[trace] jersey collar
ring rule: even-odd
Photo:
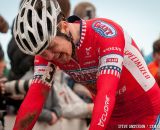
[[[86,21],[82,19],[81,20],[78,16],[75,15],[71,16],[66,20],[70,23],[77,23],[75,22],[80,23],[80,39],[76,44],[77,49],[79,49],[83,43],[83,42],[85,38],[86,33],[86,29],[87,25],[86,27]]]

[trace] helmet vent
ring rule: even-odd
[[[47,18],[47,27],[49,35],[52,35],[52,23],[48,17]]]
[[[21,13],[21,17],[23,17],[25,12],[25,8],[23,8]]]
[[[32,11],[30,10],[28,10],[27,19],[30,26],[31,28],[32,26]]]
[[[45,49],[49,46],[51,38],[56,36],[57,28],[57,24],[60,18],[61,21],[61,16],[59,19],[58,15],[60,14],[61,10],[57,0],[23,0],[23,1],[19,9],[18,15],[14,21],[13,33],[17,43],[18,47],[25,53],[31,55],[35,55],[42,52]]]
[[[44,38],[43,35],[42,27],[40,23],[37,23],[37,27],[39,36],[41,40],[42,42]]]
[[[50,1],[47,1],[47,10],[50,14],[51,15],[52,15],[52,11]]]
[[[35,1],[36,0],[32,0],[31,5],[33,6]]]
[[[35,38],[34,39],[34,35],[29,31],[28,32],[29,36],[31,41],[35,48],[36,47],[38,46]]]
[[[38,54],[44,50],[48,44],[48,41],[45,42],[45,43],[41,48],[36,54]]]
[[[47,9],[50,14],[51,16],[52,14],[52,10],[50,6],[47,8]]]
[[[52,0],[54,3],[56,10],[58,7],[58,5],[57,0]]]
[[[37,0],[35,6],[35,10],[36,10],[38,15],[41,20],[42,18],[42,10],[43,6],[42,5],[42,1],[38,0]]]
[[[16,30],[17,30],[18,18],[19,15],[17,15],[15,26],[16,26]],[[15,21],[14,20],[14,22],[15,22]]]
[[[29,48],[29,51],[33,52],[32,51],[32,50],[27,41],[25,40],[27,39],[22,39],[22,40],[27,48],[28,50]]]
[[[24,26],[22,21],[20,24],[20,28],[22,35],[24,32]]]
[[[23,47],[18,35],[17,35],[16,39],[17,41],[21,47],[22,48],[25,50],[24,47]]]

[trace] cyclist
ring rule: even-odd
[[[94,108],[92,116],[92,120],[90,126],[90,130],[111,130],[122,129],[124,128],[123,124],[127,124],[127,129],[135,128],[139,129],[137,124],[143,124],[146,130],[150,130],[151,129],[159,124],[160,104],[160,91],[158,86],[153,77],[150,73],[144,60],[135,42],[123,29],[123,28],[111,20],[103,18],[98,18],[90,20],[83,20],[75,16],[71,16],[66,21],[56,0],[26,0],[22,5],[15,21],[14,30],[14,36],[20,49],[25,53],[31,55],[36,55],[34,67],[35,67],[34,76],[31,86],[28,93],[19,110],[15,124],[14,130],[30,130],[36,121],[48,94],[49,91],[54,78],[53,77],[56,65],[72,77],[75,81],[84,85],[89,89],[92,94],[94,101]]]

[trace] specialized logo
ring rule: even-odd
[[[124,51],[124,58],[123,65],[130,73],[136,81],[142,88],[143,90],[147,92],[149,90],[153,87],[155,83],[155,79],[154,78],[149,71],[147,66],[143,57],[139,51],[134,45],[127,43],[126,43]]]
[[[117,33],[114,27],[111,25],[103,21],[97,20],[99,21],[95,21],[92,26],[93,29],[102,36],[107,38],[111,38],[116,36]]]
[[[132,51],[127,50],[126,49],[124,53],[125,57],[126,57],[130,59],[130,60],[134,62],[134,63],[143,75],[146,79],[150,79],[151,78],[150,74],[147,69],[146,67],[145,69],[145,66],[138,57],[131,52]]]

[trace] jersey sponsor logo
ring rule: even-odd
[[[151,78],[150,75],[145,68],[141,61],[138,57],[128,50],[127,49],[124,53],[125,57],[126,55],[130,60],[134,62],[134,63],[140,71],[144,76],[146,79],[150,79]]]
[[[118,58],[108,58],[107,57],[106,62],[113,62],[118,63]]]
[[[85,58],[90,58],[91,56],[91,51],[92,47],[87,47],[89,48],[85,48],[86,52],[86,54]]]
[[[143,90],[147,92],[149,90],[153,87],[155,83],[155,79],[154,78],[149,71],[147,66],[142,55],[141,54],[138,49],[131,44],[126,43],[124,53],[124,59],[123,63],[124,67],[128,70],[133,77],[141,87]]]
[[[90,48],[86,48],[86,54],[89,55],[90,55],[90,50],[91,52],[92,47],[88,47]]]
[[[102,36],[106,38],[110,38],[115,37],[117,33],[114,27],[111,25],[103,21],[97,20],[99,21],[95,21],[92,25],[92,28],[98,33]]]
[[[88,61],[83,64],[84,65],[88,65],[95,64],[97,62],[94,60],[92,61]]]
[[[36,66],[35,64],[34,71],[34,76],[43,76],[45,73],[45,71],[47,67],[47,65],[40,65]]]
[[[110,47],[103,50],[104,54],[105,52],[116,51],[122,52],[122,49],[118,47]]]
[[[122,65],[123,57],[121,55],[115,54],[110,54],[106,55],[102,57],[101,56],[99,68],[99,73],[98,75],[104,74],[108,74],[113,75],[119,78],[120,76],[121,71],[122,67]]]
[[[33,82],[35,83],[41,81],[46,84],[50,86],[51,86],[51,85],[53,81],[53,77],[55,70],[55,65],[49,62],[48,65],[35,65],[34,70],[34,75]]]
[[[106,94],[106,97],[104,106],[103,110],[104,108],[103,113],[98,123],[99,126],[104,127],[105,121],[106,121],[109,109],[109,104],[110,100],[108,96]]]

